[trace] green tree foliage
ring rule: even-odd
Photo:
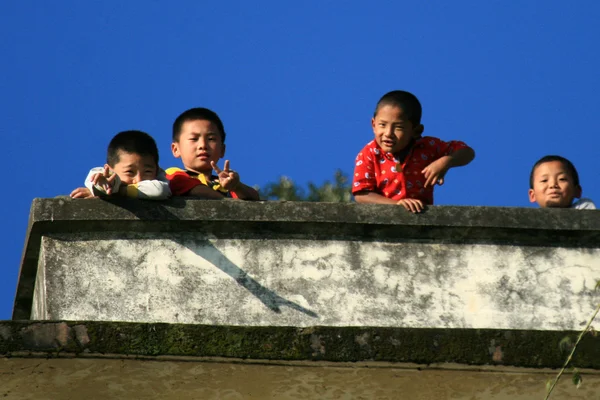
[[[280,177],[278,182],[272,182],[260,189],[262,199],[271,200],[302,201],[323,202],[348,202],[352,200],[351,191],[351,184],[348,177],[339,169],[335,171],[333,181],[326,181],[320,186],[309,181],[307,189],[297,186],[291,178],[284,176]]]

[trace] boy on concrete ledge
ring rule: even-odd
[[[530,180],[529,199],[532,203],[537,202],[540,207],[545,208],[564,208],[587,209],[596,209],[595,205],[590,199],[582,198],[575,202],[573,200],[581,197],[582,192],[582,188],[579,181],[579,176],[573,164],[567,159],[563,157],[554,155],[544,156],[534,164],[530,174]]]
[[[85,181],[85,187],[77,188],[69,195],[73,198],[88,198],[110,196],[124,196],[134,198],[157,200],[167,199],[171,194],[164,172],[158,166],[159,157],[156,143],[150,135],[141,131],[131,130],[118,133],[110,142],[107,151],[107,162],[104,166],[91,169]]]
[[[225,155],[225,132],[222,121],[215,112],[205,108],[193,108],[182,113],[174,122],[171,149],[174,157],[181,158],[185,169],[175,168],[166,169],[166,175],[170,183],[170,188],[174,196],[191,196],[209,199],[222,199],[228,197],[245,200],[259,200],[259,195],[256,190],[242,183],[238,173],[230,168],[229,159],[225,162],[222,170],[215,164]],[[213,169],[218,174],[213,176]]]
[[[415,95],[405,91],[392,91],[383,96],[377,104],[372,122],[372,127],[375,138],[364,147],[356,158],[352,192],[358,203],[399,204],[407,210],[416,213],[421,212],[425,205],[433,205],[433,189],[436,184],[442,185],[447,172],[450,168],[468,165],[474,158],[474,151],[464,143],[459,141],[446,142],[434,137],[421,137],[425,127],[421,124],[422,107]]]

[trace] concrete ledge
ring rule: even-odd
[[[214,201],[177,198],[167,202],[54,199],[34,199],[13,314],[13,319],[126,321],[259,326],[377,326],[425,328],[429,327],[576,330],[592,312],[599,296],[592,291],[600,275],[600,211],[464,207],[432,207],[419,216],[397,207],[358,204]]]
[[[540,368],[559,368],[568,354],[561,350],[559,344],[566,336],[576,337],[577,332],[547,331],[416,329],[356,327],[339,328],[329,327],[317,327],[302,329],[290,327],[248,327],[129,323],[32,321],[0,321],[0,356],[22,356],[28,352],[36,353],[43,352],[50,356],[60,353],[149,356],[221,357],[262,360],[354,362],[363,361],[428,364],[441,363],[454,363],[472,365],[497,365]],[[572,364],[580,368],[600,369],[600,338],[587,335],[580,344]]]

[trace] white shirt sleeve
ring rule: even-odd
[[[139,182],[136,186],[137,190],[132,192],[128,191],[128,197],[131,193],[132,197],[151,200],[163,200],[167,199],[172,195],[169,186],[169,182],[163,169],[159,169],[156,179],[152,180],[147,180]]]
[[[164,182],[159,180],[146,180],[137,184],[137,198],[143,199],[160,200],[168,199],[171,195],[171,193],[168,182]]]
[[[596,207],[594,203],[593,203],[591,199],[583,198],[572,204],[571,208],[580,209],[586,209],[591,210],[596,209]]]
[[[85,187],[89,189],[91,193],[95,196],[102,195],[106,195],[106,191],[100,186],[92,184],[91,179],[95,174],[99,173],[103,173],[104,169],[103,167],[95,167],[90,170],[85,180]],[[113,182],[113,192],[118,192],[119,188],[120,188],[121,182],[118,176],[115,176],[115,180]]]

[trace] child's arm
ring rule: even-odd
[[[152,200],[163,200],[168,199],[171,195],[168,182],[163,182],[159,180],[146,180],[137,184],[121,185],[118,194],[122,196],[141,199]]]
[[[238,199],[245,200],[249,200],[256,201],[260,200],[259,194],[255,189],[240,182],[231,192],[235,194]]]
[[[441,157],[427,166],[422,172],[426,179],[424,187],[430,185],[432,186],[436,184],[443,185],[445,176],[450,168],[463,166],[468,164],[475,158],[475,153],[473,149],[465,145],[453,151],[449,149],[450,153]]]
[[[70,197],[73,198],[80,198],[84,199],[93,198],[95,197],[87,187],[79,187],[74,190],[70,193]]]
[[[120,195],[128,197],[150,200],[167,200],[171,195],[171,191],[169,186],[169,182],[166,177],[165,172],[160,168],[155,180],[145,180],[136,184],[122,185],[119,192]]]
[[[408,211],[415,213],[419,213],[424,209],[424,205],[421,200],[406,198],[408,199],[394,200],[386,197],[377,193],[369,191],[354,192],[354,196],[357,203],[368,204],[392,204],[401,205]]]
[[[239,174],[235,171],[229,169],[229,160],[226,160],[222,171],[213,161],[211,164],[218,176],[220,183],[223,188],[228,190],[239,199],[244,200],[259,200],[259,194],[255,189],[240,182]]]
[[[204,199],[213,200],[221,200],[225,198],[225,197],[222,193],[202,184],[201,184],[194,187],[188,191],[185,195],[188,196],[196,197]]]

